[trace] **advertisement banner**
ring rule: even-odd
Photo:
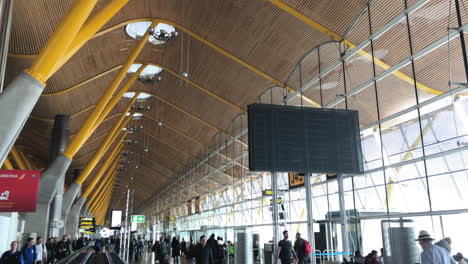
[[[120,210],[112,210],[111,221],[111,229],[119,229],[121,228],[122,218],[122,211]]]
[[[35,212],[38,195],[40,175],[40,171],[28,170],[0,170],[0,212]]]

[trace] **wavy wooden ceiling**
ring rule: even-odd
[[[148,18],[168,20],[184,27],[279,81],[284,83],[296,64],[305,54],[316,46],[331,40],[330,36],[320,32],[292,16],[266,0],[131,0],[102,30],[113,29],[92,39],[61,69],[50,79],[44,92],[19,138],[19,142],[42,168],[46,168],[53,119],[56,114],[70,114],[71,135],[75,135],[121,66],[137,43],[125,34],[124,25],[132,21]],[[239,111],[164,70],[160,84],[147,85],[137,82],[130,90],[151,93],[152,97],[135,105],[145,107],[144,116],[131,122],[130,126],[138,127],[138,131],[130,134],[126,138],[139,142],[124,147],[130,154],[125,159],[131,162],[123,173],[127,177],[118,181],[115,188],[117,194],[114,206],[122,204],[119,199],[123,186],[131,182],[136,188],[135,207],[159,192],[171,183],[204,154],[212,151],[212,140],[216,133],[227,128]],[[191,81],[243,109],[265,91],[275,84],[178,29],[179,35],[164,45],[146,45],[136,61],[163,66],[179,74],[187,71]],[[7,83],[31,63],[71,5],[72,0],[35,0],[31,1],[16,1],[15,5],[10,50],[7,73]],[[366,4],[367,0],[284,0],[286,4],[342,36],[347,27]],[[125,107],[130,99],[122,99],[75,157],[66,181],[71,182],[72,169],[85,166]],[[394,1],[374,1],[373,10],[378,15],[374,20],[375,27],[382,26],[403,9]],[[202,183],[214,189],[226,180],[236,178],[248,163],[244,158],[233,168],[219,172],[211,179]],[[369,101],[376,96],[369,89],[350,101],[350,108],[361,110],[361,120],[375,120],[375,113],[364,108],[358,102]],[[367,80],[370,64],[362,61],[348,67],[353,81]],[[325,77],[323,82],[338,82],[336,90],[325,91],[324,103],[333,100],[343,87],[341,76],[335,72]],[[210,171],[232,158],[231,150],[210,159],[200,170]],[[386,79],[387,87],[402,87],[400,97],[407,97],[412,87],[392,77]],[[337,59],[336,47],[329,45],[323,48],[323,59],[333,62]],[[354,30],[348,37],[357,44],[369,35],[365,30]],[[312,78],[318,74],[317,64],[305,65],[303,78]],[[382,105],[382,115],[392,114],[398,107],[398,101]],[[320,97],[317,89],[309,89],[304,95],[320,103]],[[395,40],[395,35],[388,39],[383,38],[375,45],[382,45],[395,54],[387,44]],[[443,85],[423,74],[422,79],[433,85]],[[94,12],[111,1],[99,0]],[[388,56],[388,63],[397,63],[401,57]],[[294,76],[289,85],[295,89],[299,88]],[[380,97],[390,96],[393,91],[384,89]],[[361,28],[367,22],[360,18],[356,27]],[[433,62],[438,56],[431,56],[428,61]],[[226,135],[221,135],[220,141],[228,139]],[[404,73],[411,74],[407,68],[403,68]],[[189,197],[187,192],[181,201]],[[387,13],[390,8],[395,14]]]

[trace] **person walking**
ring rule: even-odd
[[[187,255],[187,244],[185,240],[184,239],[183,237],[182,240],[180,244],[181,252],[184,257]]]
[[[451,251],[451,247],[452,241],[450,237],[445,237],[447,238],[442,239],[435,243],[435,245],[443,248],[449,252],[450,255]]]
[[[62,238],[62,240],[57,243],[56,248],[56,258],[57,260],[61,260],[68,256],[71,252],[71,247],[68,235],[64,235]]]
[[[226,251],[225,250],[226,247],[222,238],[218,236],[217,241],[217,246],[215,251],[214,252],[215,263],[217,264],[221,264],[224,262],[225,254]]]
[[[365,258],[365,262],[363,263],[368,264],[381,264],[378,260],[378,255],[376,250],[372,250],[371,253],[369,253]]]
[[[27,243],[24,245],[21,251],[20,259],[22,264],[35,264],[37,258],[37,254],[34,238],[31,237],[27,239]]]
[[[56,252],[56,246],[54,238],[49,238],[46,243],[47,255],[46,260],[47,258],[47,264],[50,264],[55,262]]]
[[[201,236],[199,242],[195,247],[194,252],[195,250],[195,254],[196,264],[214,264],[214,257],[212,249],[207,245],[207,241],[205,235]]]
[[[306,264],[308,261],[308,256],[306,252],[306,244],[305,240],[301,238],[301,234],[297,232],[296,236],[296,240],[294,244],[294,250],[297,254],[298,262],[298,264]]]
[[[275,264],[279,263],[278,262],[278,259],[281,259],[281,263],[284,264],[290,264],[292,263],[291,258],[292,255],[297,263],[298,260],[297,255],[292,246],[292,242],[288,240],[288,232],[286,229],[283,233],[283,240],[281,240],[278,244],[278,250],[277,254],[275,258]]]
[[[423,250],[421,254],[421,264],[456,264],[455,260],[451,257],[447,250],[439,246],[433,244],[434,239],[430,235],[427,231],[423,230],[419,234],[418,239],[414,240],[419,242],[419,244]]]
[[[173,262],[174,264],[178,264],[179,263],[180,251],[180,243],[175,236],[173,239],[171,243],[172,254]]]
[[[10,250],[4,252],[0,258],[0,264],[21,264],[20,256],[20,252],[18,250],[19,244],[17,241],[13,241],[10,245]]]
[[[37,237],[36,245],[36,254],[37,252],[36,264],[45,264],[47,260],[47,251],[46,247],[43,243],[43,241],[42,237]]]
[[[468,259],[464,258],[463,254],[459,252],[457,254],[453,256],[454,260],[459,264],[468,264]]]

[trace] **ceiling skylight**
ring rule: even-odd
[[[177,36],[177,32],[173,26],[163,23],[159,23],[154,29],[151,34],[148,41],[155,45],[163,44],[169,40]],[[152,22],[150,21],[146,21],[144,22],[137,22],[129,24],[125,27],[126,33],[132,38],[136,40],[140,39],[148,30]]]

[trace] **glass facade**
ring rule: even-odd
[[[452,252],[468,252],[468,247],[463,241],[468,235],[468,229],[462,228],[468,219],[468,171],[468,95],[458,32],[447,30],[447,26],[457,28],[454,3],[446,0],[412,1],[371,1],[348,29],[344,42],[331,41],[315,48],[298,63],[287,80],[287,87],[273,87],[258,97],[257,102],[303,106],[359,110],[365,173],[361,175],[344,175],[344,196],[347,211],[350,215],[349,230],[361,234],[350,241],[354,248],[366,253],[383,247],[382,220],[395,219],[412,219],[415,231],[427,230],[437,239],[452,237]],[[248,172],[247,115],[241,114],[234,119],[224,133],[219,134],[211,141],[210,149],[193,161],[193,166],[149,206],[144,209],[147,215],[154,215],[159,224],[187,235],[190,230],[202,230],[206,233],[215,233],[233,241],[234,229],[247,228],[260,235],[261,245],[273,239],[271,196],[265,195],[263,191],[271,189],[271,173]],[[340,211],[337,181],[320,174],[313,174],[311,183],[314,225],[317,234],[327,227],[334,238],[327,237],[326,250],[341,250],[339,226],[336,222],[335,213]],[[307,238],[307,213],[304,187],[289,189],[288,173],[278,173],[279,195],[282,200],[280,226],[292,233],[299,232]],[[391,4],[385,12],[373,13],[380,4]],[[462,13],[463,22],[468,14]],[[169,216],[177,219],[168,221]]]

